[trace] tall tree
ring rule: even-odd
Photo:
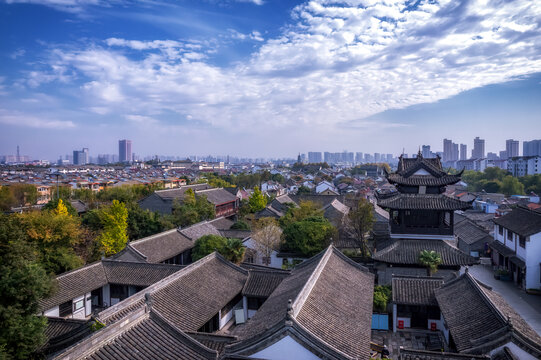
[[[10,190],[15,198],[16,200],[16,205],[20,206],[33,205],[37,202],[38,194],[36,186],[29,184],[15,184],[10,186]]]
[[[267,199],[266,197],[256,185],[252,194],[249,199],[249,204],[251,212],[254,213],[264,209],[267,203]]]
[[[226,259],[236,264],[240,264],[243,261],[246,249],[241,240],[236,238],[228,238],[223,246],[219,251]]]
[[[78,215],[77,211],[71,204],[68,200],[65,200],[56,198],[51,200],[46,204],[42,207],[42,211],[53,210],[57,209],[59,205],[60,202],[62,202],[62,206],[66,208],[67,213],[72,216],[76,216]]]
[[[307,257],[310,257],[318,253],[331,244],[332,240],[336,239],[337,233],[335,228],[328,220],[321,216],[312,216],[300,221],[292,223],[285,228],[283,232],[284,240],[285,240],[281,248],[285,251],[299,253]]]
[[[100,211],[99,215],[103,228],[103,230],[99,236],[99,242],[101,250],[108,256],[115,254],[123,249],[126,245],[128,240],[127,231],[127,225],[128,211],[124,203],[122,203],[117,200],[113,200],[112,204],[106,207]]]
[[[270,263],[271,255],[273,251],[278,251],[282,243],[281,234],[282,236],[282,230],[276,220],[272,218],[261,218],[254,224],[254,231],[251,237],[255,248],[256,252],[262,256],[264,264],[268,266]]]
[[[367,233],[372,229],[374,221],[373,212],[373,206],[367,199],[361,198],[356,203],[354,207],[349,211],[347,221],[347,227],[351,230],[355,237],[356,242],[361,252],[362,256],[369,256],[370,251],[367,244]]]
[[[523,195],[524,193],[524,186],[517,178],[510,175],[508,175],[503,179],[501,187],[501,190],[504,194],[509,195]]]
[[[419,259],[418,260],[420,264],[427,267],[428,275],[431,276],[435,273],[437,272],[437,267],[441,264],[442,260],[440,254],[436,252],[433,250],[430,251],[426,250],[422,250],[419,255]]]
[[[317,204],[311,201],[300,201],[299,206],[290,206],[285,215],[279,219],[280,226],[284,229],[289,225],[295,222],[301,221],[307,218],[315,216],[316,217],[323,217],[323,212]]]
[[[53,287],[52,280],[38,262],[36,256],[37,250],[34,245],[27,241],[27,235],[18,217],[0,214],[0,273],[0,358],[26,359],[31,358],[33,354],[46,340],[45,336],[46,318],[35,315],[39,312],[38,301],[51,294]]]
[[[35,245],[39,251],[39,256],[40,262],[47,272],[51,272],[57,274],[73,269],[83,264],[83,260],[76,255],[75,249],[79,244],[81,240],[80,218],[68,214],[61,210],[56,209],[45,211],[34,211],[17,215],[28,236],[29,241]]]
[[[0,211],[8,211],[13,207],[14,207],[17,201],[14,196],[9,187],[7,186],[4,186],[0,187]]]
[[[223,249],[227,241],[227,239],[221,236],[211,234],[205,235],[195,241],[194,247],[192,250],[192,261],[196,261],[202,258],[215,251],[219,251]]]

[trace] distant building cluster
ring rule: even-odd
[[[388,154],[376,153],[372,154],[360,152],[352,152],[344,151],[342,152],[308,152],[308,156],[305,154],[299,154],[298,161],[304,163],[318,163],[325,162],[331,165],[339,164],[342,165],[354,165],[366,163],[380,162],[395,163],[398,161],[394,158],[392,154]]]

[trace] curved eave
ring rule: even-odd
[[[444,211],[465,210],[471,208],[471,202],[466,202],[451,198],[444,195],[432,195],[410,194],[400,194],[388,198],[378,199],[378,206],[394,210],[440,210]]]

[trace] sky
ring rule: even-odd
[[[486,150],[496,152],[505,148],[505,139],[529,140],[541,138],[541,2],[528,0],[465,1],[325,0],[304,1],[240,0],[139,0],[0,0],[0,154],[15,154],[17,144],[32,159],[55,159],[87,146],[91,156],[118,153],[118,139],[132,139],[134,152],[139,155],[168,154],[172,155],[215,154],[256,157],[292,157],[308,151],[414,153],[424,144],[441,151],[443,137],[472,147],[475,135],[486,139]]]

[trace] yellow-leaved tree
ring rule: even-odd
[[[122,203],[116,200],[113,200],[112,204],[101,210],[100,209],[99,216],[100,220],[103,226],[103,230],[98,238],[101,249],[107,257],[108,256],[115,254],[120,251],[126,246],[128,240],[127,229],[127,225],[128,211],[124,203]]]
[[[57,215],[62,215],[69,216],[68,210],[62,199],[58,199],[58,204],[55,210],[54,210]]]

